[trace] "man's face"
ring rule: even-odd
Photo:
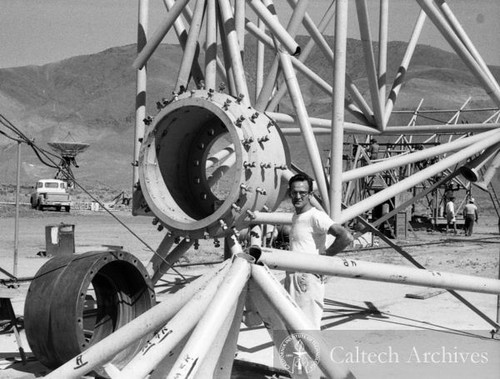
[[[293,204],[297,213],[301,213],[302,211],[307,210],[310,205],[309,188],[307,181],[296,181],[291,184],[290,189],[290,196]]]

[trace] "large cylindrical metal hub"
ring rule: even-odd
[[[31,283],[26,299],[24,312],[26,336],[33,353],[40,362],[50,368],[55,368],[66,362],[155,305],[154,288],[144,267],[139,260],[132,255],[123,251],[108,251],[106,252],[90,252],[78,255],[55,257],[42,266]],[[124,350],[113,359],[114,364],[121,367],[139,351],[147,337],[143,338]]]
[[[282,172],[289,164],[289,152],[284,138],[275,124],[270,118],[246,105],[242,101],[226,94],[212,91],[200,90],[185,93],[177,97],[162,109],[150,125],[140,151],[139,170],[141,189],[148,207],[162,225],[175,235],[188,238],[218,237],[227,233],[230,229],[243,227],[250,211],[275,210],[282,199],[284,191],[281,179]]]

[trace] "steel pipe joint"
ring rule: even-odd
[[[140,190],[145,200],[142,204],[143,211],[148,210],[174,235],[188,238],[219,237],[246,226],[246,211],[275,210],[282,199],[285,189],[282,185],[281,170],[265,168],[289,166],[290,158],[286,141],[273,120],[229,95],[223,93],[198,90],[183,93],[163,108],[149,126],[140,150],[139,161]],[[212,157],[232,144],[233,152],[224,160],[213,164]]]

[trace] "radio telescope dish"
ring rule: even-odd
[[[51,142],[47,144],[54,150],[60,153],[64,157],[68,156],[69,157],[76,157],[80,153],[86,150],[90,145],[85,143],[71,142]]]
[[[55,179],[59,179],[67,181],[70,187],[74,186],[73,179],[74,178],[71,166],[72,165],[78,168],[79,167],[76,161],[76,156],[81,153],[85,151],[90,145],[86,143],[76,142],[69,132],[63,141],[57,141],[49,142],[48,145],[56,152],[62,157],[59,163],[59,169],[55,176]]]

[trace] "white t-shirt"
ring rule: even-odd
[[[455,212],[454,207],[454,203],[451,201],[449,201],[446,205],[446,211],[447,215],[454,215]]]
[[[326,213],[315,208],[312,208],[301,214],[294,214],[292,218],[292,225],[290,233],[290,250],[298,252],[316,254],[325,254],[327,233],[330,226],[334,223]]]

